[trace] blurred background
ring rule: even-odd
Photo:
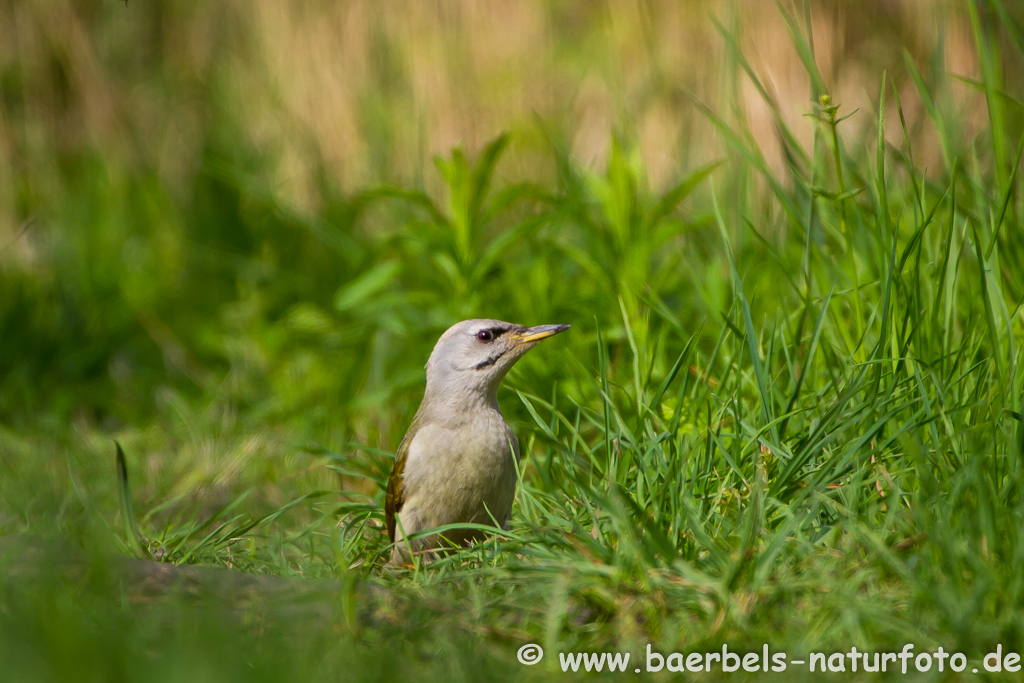
[[[573,322],[573,339],[515,370],[510,385],[548,396],[560,375],[565,393],[580,395],[597,362],[596,328],[611,342],[613,368],[629,322],[643,347],[662,326],[680,341],[727,307],[728,279],[705,180],[671,214],[671,236],[642,236],[588,238],[588,224],[564,197],[602,205],[614,224],[617,183],[650,205],[685,178],[705,179],[711,163],[741,156],[723,140],[717,119],[762,152],[767,168],[786,182],[787,147],[780,120],[804,149],[813,144],[815,102],[826,91],[841,108],[843,141],[850,149],[873,148],[883,73],[901,103],[904,122],[890,110],[884,134],[896,147],[911,141],[915,165],[939,176],[984,136],[991,119],[978,83],[983,68],[996,68],[1009,103],[1022,88],[1021,50],[1005,50],[995,66],[978,63],[977,32],[1008,44],[1021,40],[1001,6],[939,1],[815,1],[807,7],[758,2],[437,1],[420,3],[235,0],[214,3],[72,0],[0,0],[0,448],[10,456],[75,445],[109,465],[109,436],[118,435],[145,465],[146,482],[171,481],[180,490],[229,481],[240,467],[273,468],[267,453],[291,453],[295,443],[396,445],[423,391],[423,362],[439,332],[461,317],[490,316],[525,323]],[[745,204],[726,200],[727,221],[741,252],[744,230],[740,210],[768,237],[786,232],[781,210],[769,201]],[[762,175],[736,164],[711,175],[723,197],[767,197]],[[821,80],[815,84],[794,35],[808,35]],[[652,300],[670,314],[649,322]],[[775,272],[750,275],[770,290]],[[955,130],[934,131],[939,120],[957,121]],[[174,477],[164,469],[177,457],[183,463]]]

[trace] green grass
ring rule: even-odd
[[[737,79],[751,79],[774,121],[783,169],[770,164],[744,116],[688,99],[724,143],[722,159],[682,171],[667,191],[653,192],[629,135],[611,142],[606,168],[597,172],[572,160],[560,136],[542,122],[556,179],[509,183],[497,173],[512,138],[501,135],[480,151],[455,150],[436,164],[441,191],[390,184],[345,194],[323,176],[320,211],[294,210],[261,178],[259,154],[214,128],[187,202],[178,201],[154,172],[131,172],[107,163],[98,151],[61,160],[62,197],[43,211],[34,262],[4,261],[0,274],[0,523],[0,661],[13,680],[309,680],[558,676],[557,652],[722,650],[825,651],[898,651],[906,643],[967,653],[975,667],[994,646],[1024,651],[1024,405],[1024,216],[1019,177],[1024,114],[1016,94],[1024,43],[1007,5],[968,3],[981,79],[961,87],[982,96],[989,123],[970,139],[947,74],[907,57],[907,79],[926,114],[923,131],[908,129],[904,89],[879,72],[873,111],[848,112],[818,72],[804,17],[784,15],[815,95],[801,132],[790,128],[729,29],[719,26]],[[509,374],[499,399],[522,444],[521,480],[509,533],[427,566],[384,571],[383,491],[391,456],[423,392],[422,365],[439,333],[456,320],[479,314],[525,323],[572,323],[574,329],[534,351]],[[129,558],[233,569],[155,581],[152,566]],[[514,653],[526,642],[540,643],[548,655],[539,667],[519,666]],[[941,167],[923,167],[918,143],[940,151]],[[126,469],[117,467],[114,438],[124,447]],[[847,132],[858,121],[871,137]],[[882,130],[904,133],[894,145]]]

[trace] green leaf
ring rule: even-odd
[[[372,267],[352,282],[338,290],[334,301],[335,309],[340,312],[350,311],[380,292],[394,282],[401,265],[398,260],[382,262]]]

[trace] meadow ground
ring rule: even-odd
[[[670,679],[671,671],[646,672],[652,652],[785,652],[791,662],[821,652],[961,652],[967,679],[999,645],[1009,681],[1013,653],[1024,651],[1024,204],[1018,170],[1024,145],[1024,15],[1010,2],[733,5],[726,3],[437,3],[389,13],[376,3],[140,3],[0,0],[0,665],[7,680],[525,680],[563,677],[558,653],[631,653],[628,674]],[[521,480],[510,532],[428,566],[384,571],[383,481],[423,389],[423,364],[437,336],[455,320],[476,317],[574,325],[515,366],[498,397],[522,444]],[[696,677],[817,679],[803,664],[778,672],[724,673],[721,663]],[[956,679],[952,659],[923,658],[915,680]],[[546,652],[541,663],[521,665],[516,652],[533,642]],[[841,681],[875,678],[842,656]]]

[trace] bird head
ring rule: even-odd
[[[498,385],[517,360],[542,340],[568,329],[571,325],[543,325],[530,327],[489,319],[474,319],[460,322],[448,329],[437,342],[427,364],[427,398],[445,398],[447,402],[477,398],[494,401]]]

